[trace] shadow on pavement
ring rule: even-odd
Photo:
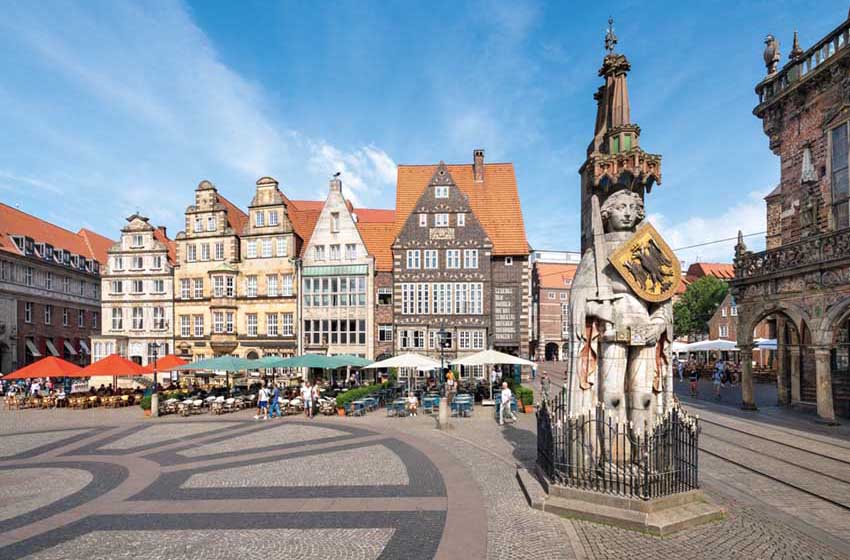
[[[507,423],[502,428],[502,434],[506,441],[512,445],[512,455],[516,463],[520,464],[528,469],[533,470],[536,461],[537,449],[537,438],[535,432],[519,427],[514,423]]]

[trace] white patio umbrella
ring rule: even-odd
[[[364,367],[363,369],[398,368],[410,368],[425,371],[436,369],[440,367],[440,362],[429,357],[414,353],[406,353],[373,363]],[[408,391],[410,387],[410,380],[408,376]]]
[[[736,343],[734,341],[719,339],[713,340],[705,340],[688,344],[686,349],[688,352],[701,351],[732,351],[737,349]]]
[[[481,351],[477,353],[457,359],[451,362],[452,365],[470,366],[477,365],[487,366],[499,364],[500,365],[519,365],[532,366],[536,365],[534,362],[508,354],[489,349]],[[490,380],[490,401],[493,401],[492,386],[492,380]],[[486,403],[482,402],[482,404],[495,404],[493,403]]]

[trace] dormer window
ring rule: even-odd
[[[53,258],[54,254],[53,247],[50,245],[45,245],[45,251],[43,255],[44,258],[49,260]]]
[[[64,254],[64,250],[60,249],[58,249],[54,251],[53,256],[54,261],[60,264],[63,262]]]
[[[35,255],[39,257],[43,257],[44,253],[44,244],[42,243],[36,243],[35,246]]]
[[[12,239],[19,251],[24,252],[25,245],[24,238],[19,236],[12,236]]]
[[[70,260],[71,267],[78,268],[79,257],[76,255],[71,255]]]
[[[447,186],[436,186],[435,189],[435,198],[448,198],[449,196],[449,187]]]

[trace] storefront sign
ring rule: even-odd
[[[494,287],[493,307],[494,329],[494,337],[496,342],[517,342],[519,337],[518,324],[518,317],[519,305],[517,288],[513,287]]]
[[[430,240],[455,240],[455,233],[454,228],[433,228],[429,230],[429,236]]]

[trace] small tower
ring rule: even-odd
[[[630,65],[625,55],[614,52],[617,40],[613,27],[613,19],[609,18],[609,27],[605,37],[605,55],[598,75],[606,81],[593,96],[598,105],[594,136],[587,150],[587,159],[579,170],[582,187],[581,199],[582,229],[581,247],[584,252],[591,243],[591,222],[590,211],[592,194],[599,194],[601,203],[611,192],[625,188],[638,192],[643,197],[655,183],[661,183],[661,155],[646,153],[640,146],[640,126],[631,122],[627,80]]]

